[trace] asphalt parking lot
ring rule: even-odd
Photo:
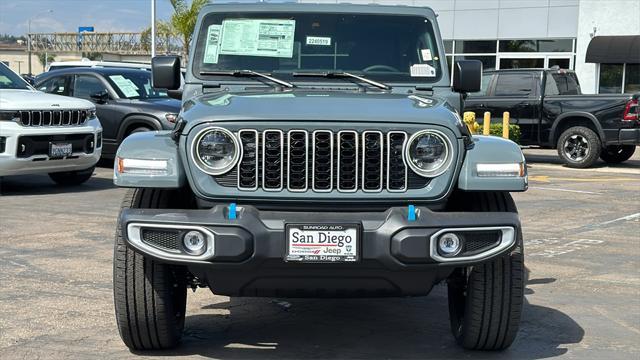
[[[144,356],[169,355],[177,357],[250,358],[539,358],[619,359],[638,358],[640,351],[640,151],[627,163],[612,168],[600,163],[595,169],[575,170],[562,167],[553,150],[525,150],[529,163],[530,191],[515,195],[524,228],[526,263],[529,272],[523,321],[519,335],[512,347],[503,353],[475,353],[461,350],[450,335],[445,286],[438,286],[429,297],[419,298],[346,300],[294,300],[215,297],[205,288],[189,294],[185,336],[181,348],[165,353],[145,353]],[[125,191],[112,186],[110,168],[98,168],[92,180],[80,187],[58,188],[45,176],[4,178],[0,193],[0,359],[70,358],[133,358],[119,339],[113,313],[111,278],[113,236],[119,204]]]

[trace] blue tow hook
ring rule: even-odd
[[[407,220],[411,222],[416,220],[416,210],[414,205],[409,205],[408,207],[408,211]]]
[[[237,218],[237,207],[236,203],[231,203],[228,208],[228,219],[231,220],[236,220]]]

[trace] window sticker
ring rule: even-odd
[[[310,36],[306,36],[306,45],[319,46],[331,46],[331,37],[324,37]]]
[[[0,83],[7,84],[11,84],[11,83],[10,79],[6,76],[4,75],[0,75]]]
[[[293,58],[293,49],[295,26],[295,20],[273,19],[228,19],[223,21],[219,51],[220,55],[260,56],[289,58]]]
[[[410,76],[413,77],[434,77],[436,76],[436,72],[435,68],[428,64],[415,64],[410,67]]]
[[[218,60],[220,40],[220,33],[223,25],[215,24],[209,26],[208,29],[206,42],[204,54],[203,62],[209,64],[217,64]]]
[[[421,49],[421,54],[423,61],[430,61],[432,60],[432,56],[431,51],[430,49]]]
[[[112,75],[108,77],[116,84],[116,85],[127,98],[136,97],[140,96],[137,86],[130,80],[125,78],[121,75]]]

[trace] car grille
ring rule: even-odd
[[[86,121],[88,114],[88,110],[30,110],[28,111],[19,111],[19,121],[22,126],[54,126],[58,127],[75,126],[83,125]]]
[[[404,148],[408,138],[407,132],[391,131],[385,133],[375,130],[362,131],[346,130],[334,132],[327,130],[292,130],[285,132],[274,129],[259,131],[252,129],[244,129],[237,132],[243,151],[238,166],[232,171],[224,175],[214,177],[219,185],[236,188],[242,191],[253,191],[259,188],[265,191],[281,191],[285,189],[292,192],[302,192],[310,190],[317,192],[354,192],[358,191],[371,192],[403,192],[407,190],[425,187],[429,180],[419,176],[409,169],[403,159]]]

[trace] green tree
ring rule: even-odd
[[[170,53],[175,46],[172,46],[172,40],[180,36],[173,27],[171,23],[167,21],[160,20],[156,22],[156,51],[161,52]],[[142,31],[140,37],[140,41],[142,48],[146,51],[150,51],[151,45],[151,27],[148,27]]]
[[[170,22],[174,30],[180,36],[183,47],[182,57],[183,55],[183,61],[187,61],[189,53],[189,45],[192,39],[198,14],[202,7],[207,4],[208,0],[192,0],[188,5],[186,0],[169,0],[174,9],[174,13],[171,17]]]
[[[38,58],[43,68],[43,72],[45,69],[47,64],[52,62],[55,61],[55,54],[43,52],[44,53],[38,53]]]

